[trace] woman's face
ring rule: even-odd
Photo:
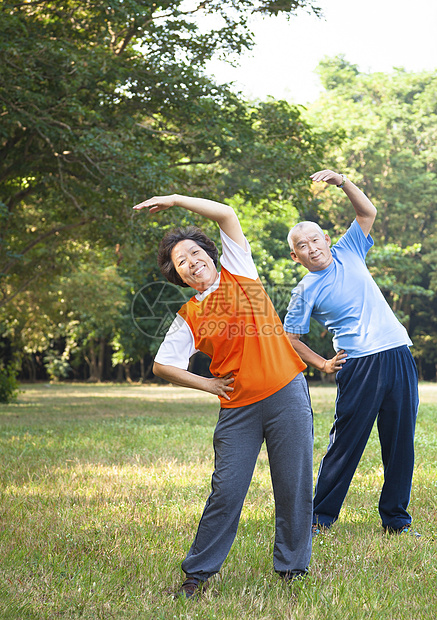
[[[206,251],[201,248],[196,242],[190,239],[184,239],[175,245],[171,253],[171,259],[176,270],[183,282],[201,293],[208,289],[216,280],[218,275],[214,262]]]

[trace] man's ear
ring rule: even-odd
[[[291,257],[293,261],[300,264],[300,261],[295,253],[296,252],[291,251],[290,254]]]
[[[331,239],[329,235],[327,234],[325,234],[325,239],[329,246],[331,245]]]

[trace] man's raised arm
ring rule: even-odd
[[[376,208],[366,195],[351,181],[343,175],[330,170],[323,170],[315,173],[309,177],[315,182],[324,182],[341,187],[351,202],[356,214],[357,221],[366,237],[371,229],[377,213]]]

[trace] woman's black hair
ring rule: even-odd
[[[218,262],[218,250],[214,242],[200,229],[194,226],[189,226],[185,228],[177,228],[169,232],[164,236],[159,245],[157,261],[162,274],[171,283],[184,287],[190,286],[183,282],[176,270],[172,260],[171,255],[173,248],[181,241],[188,239],[195,241],[212,259],[217,268]]]

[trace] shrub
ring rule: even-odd
[[[16,376],[16,370],[15,366],[11,363],[3,367],[0,367],[0,403],[9,403],[17,397],[18,391],[18,384]]]
[[[46,368],[48,374],[51,380],[56,381],[65,378],[67,378],[71,369],[70,365],[62,355],[58,355],[52,351],[48,351],[46,354],[44,364]]]

